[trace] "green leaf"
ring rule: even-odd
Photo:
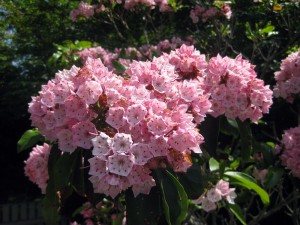
[[[269,204],[270,201],[268,193],[257,184],[255,179],[253,178],[247,174],[240,172],[231,171],[227,171],[223,174],[226,176],[230,178],[230,183],[233,184],[239,185],[248,189],[251,190],[255,191],[260,197],[262,202],[266,205]]]
[[[230,168],[235,169],[240,165],[240,160],[237,159],[235,160],[234,161],[230,163]]]
[[[46,225],[58,225],[60,220],[59,209],[58,200],[57,196],[51,199],[48,199],[50,198],[46,196],[43,200],[42,203],[42,214]]]
[[[27,130],[22,136],[18,142],[17,145],[17,149],[18,153],[19,153],[36,145],[36,143],[44,140],[43,136],[39,133],[38,129],[30,129],[32,130]]]
[[[48,170],[49,178],[47,183],[46,194],[44,199],[43,200],[43,205],[42,212],[44,220],[46,224],[47,225],[57,225],[60,219],[59,210],[60,206],[56,188],[55,189],[54,176],[54,172],[55,164],[59,158],[62,152],[58,149],[57,145],[53,145],[51,149],[48,161]]]
[[[245,215],[244,215],[242,210],[239,205],[235,204],[226,204],[226,206],[236,217],[243,225],[247,225],[245,218]]]
[[[209,159],[209,167],[211,172],[218,170],[219,170],[219,162],[215,159],[212,157]]]
[[[264,27],[265,28],[259,29],[259,33],[260,35],[265,34],[271,33],[275,28],[275,26],[271,25],[271,22],[267,22],[269,23]]]
[[[53,172],[55,186],[56,190],[63,190],[65,187],[70,186],[71,179],[73,178],[74,172],[75,171],[78,154],[79,151],[76,151],[71,154],[69,153],[65,153],[59,158],[55,164],[54,169],[54,174]]]
[[[180,183],[181,183],[190,199],[194,199],[198,197],[204,192],[204,188],[207,187],[208,178],[204,175],[200,168],[197,164],[193,164],[187,171],[186,173],[178,173],[177,175]]]
[[[265,181],[264,186],[268,189],[275,187],[280,181],[284,173],[284,170],[281,168],[276,167],[272,167],[268,169],[268,173]]]
[[[238,137],[239,133],[237,122],[235,120],[229,119],[224,116],[223,115],[220,119],[220,130],[223,134],[230,135],[235,136],[233,137]]]
[[[112,225],[122,225],[123,223],[122,224],[124,216],[123,213],[118,213],[115,219],[112,220]]]
[[[173,174],[166,170],[156,170],[157,178],[157,182],[161,188],[163,204],[164,211],[166,220],[169,225],[180,225],[186,217],[188,208],[188,198],[186,193],[183,187],[177,179]]]
[[[112,61],[113,66],[118,72],[123,73],[126,69],[122,64],[115,60]]]
[[[81,50],[85,48],[90,48],[92,46],[92,42],[88,41],[78,41],[80,42],[75,42],[76,48],[76,49]]]
[[[157,187],[153,187],[150,192],[149,195],[140,194],[136,197],[134,197],[132,190],[128,190],[125,192],[126,208],[126,221],[127,225],[131,225],[152,224],[150,225],[158,224],[159,218],[160,218],[162,214],[160,202],[160,197],[159,192]]]
[[[246,27],[245,33],[248,39],[252,40],[254,43],[256,40],[256,38],[254,32],[253,32],[249,22],[246,22],[245,25],[245,29]]]
[[[261,152],[263,155],[263,160],[269,165],[271,165],[275,163],[276,158],[274,154],[274,147],[276,146],[273,147],[270,145],[266,143],[261,142],[253,141],[253,148],[254,152]]]

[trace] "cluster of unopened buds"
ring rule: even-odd
[[[191,165],[190,153],[201,153],[200,146],[204,140],[197,128],[198,124],[202,122],[208,112],[216,116],[224,113],[231,118],[238,117],[243,120],[249,118],[254,121],[260,118],[271,104],[272,91],[257,78],[252,65],[239,56],[235,59],[217,57],[211,59],[207,64],[205,56],[191,46],[182,45],[179,49],[170,52],[150,61],[134,61],[127,66],[124,76],[118,76],[105,67],[101,60],[88,58],[84,66],[80,68],[74,66],[69,70],[59,71],[53,79],[43,86],[38,96],[33,97],[29,107],[32,123],[48,141],[57,141],[59,149],[64,152],[72,153],[78,148],[85,149],[92,152],[92,157],[88,159],[90,166],[89,174],[95,193],[103,193],[114,198],[122,191],[131,187],[135,196],[141,193],[148,194],[151,188],[156,185],[151,173],[154,168],[170,168],[177,172],[185,172]],[[218,109],[215,102],[220,103]],[[239,108],[238,112],[231,109]],[[217,94],[221,88],[223,92]]]
[[[277,97],[281,97],[288,101],[288,102],[292,103],[297,96],[299,95],[300,91],[300,50],[299,48],[298,52],[294,52],[289,55],[288,56],[288,57],[283,60],[280,67],[280,71],[275,72],[275,78],[277,82],[274,88],[274,96]]]
[[[276,152],[279,156],[281,160],[283,167],[284,165],[287,169],[291,170],[293,175],[300,178],[300,169],[299,164],[300,160],[300,156],[299,151],[300,153],[300,126],[286,130],[282,136],[282,139],[280,144],[275,146],[275,150]]]
[[[217,209],[217,203],[223,200],[227,200],[226,201],[231,204],[234,204],[234,201],[237,196],[235,192],[235,188],[230,188],[228,182],[221,179],[216,185],[207,191],[202,194],[198,199],[191,201],[195,204],[200,204],[203,210],[207,212]]]

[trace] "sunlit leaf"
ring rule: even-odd
[[[31,148],[39,142],[44,140],[43,136],[39,133],[38,129],[30,129],[32,130],[27,130],[22,136],[19,140],[17,144],[17,149],[18,153],[19,153],[27,149]]]
[[[239,185],[251,190],[255,191],[260,197],[262,202],[266,205],[269,204],[270,201],[268,193],[257,184],[255,179],[250,176],[247,174],[240,172],[231,171],[227,171],[223,174],[226,176],[230,178],[230,183],[233,184]]]

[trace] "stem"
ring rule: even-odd
[[[113,16],[112,13],[112,12],[113,11],[109,10],[108,18],[110,19],[110,23],[111,22],[119,37],[123,40],[125,40],[125,38],[121,32],[119,31],[118,26],[117,26]]]

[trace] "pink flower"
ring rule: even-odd
[[[272,92],[268,86],[264,86],[264,82],[261,80],[256,78],[256,74],[254,70],[254,66],[240,56],[237,56],[236,59],[231,59],[227,57],[223,58],[219,55],[210,59],[205,80],[207,87],[207,93],[211,93],[212,110],[210,113],[215,117],[225,113],[225,116],[232,119],[238,118],[244,120],[248,118],[255,122],[262,117],[263,113],[268,113],[270,107],[272,103]]]
[[[112,140],[111,139],[109,136],[102,132],[101,133],[100,131],[99,136],[97,136],[92,139],[91,139],[93,146],[93,155],[96,156],[100,156],[98,157],[105,155],[110,151],[111,145]]]
[[[45,142],[43,146],[41,146],[37,145],[37,146],[33,148],[28,159],[25,162],[25,166],[24,171],[25,169],[25,174],[29,179],[29,180],[38,185],[42,192],[44,194],[46,190],[48,178],[49,178],[48,171],[48,160],[51,148],[52,147],[47,144]]]
[[[140,121],[144,119],[147,114],[147,110],[146,107],[141,104],[135,104],[130,106],[129,106],[126,111],[127,122],[132,126],[133,126],[137,125]]]
[[[229,194],[230,193],[229,184],[228,182],[221,179],[216,185],[216,190],[222,195],[220,196],[225,196]]]
[[[135,162],[135,164],[142,165],[146,164],[149,159],[152,158],[153,158],[153,156],[147,144],[139,143],[137,143],[133,145],[130,151],[134,156]]]
[[[276,146],[277,152],[281,150],[282,154],[280,156],[281,161],[282,165],[291,170],[293,175],[297,177],[300,177],[300,169],[299,165],[300,157],[299,153],[300,151],[300,126],[286,130],[282,136],[281,144]]]
[[[122,176],[128,176],[131,171],[134,164],[134,158],[132,155],[114,154],[116,155],[109,156],[108,159],[108,168],[109,172]]]
[[[79,97],[83,98],[87,104],[93,104],[97,102],[99,98],[99,97],[102,93],[102,89],[101,84],[95,81],[86,81],[86,82],[80,85],[76,93]]]
[[[201,205],[203,210],[207,212],[209,212],[216,209],[217,208],[216,204],[208,199],[209,198],[205,198],[202,200],[202,204]]]
[[[76,124],[72,127],[73,137],[73,143],[78,146],[83,148],[88,149],[92,147],[92,144],[91,139],[96,136],[97,131],[95,125],[91,122],[87,120],[87,121],[80,122]]]
[[[212,188],[208,190],[206,194],[207,195],[207,199],[212,202],[217,202],[221,200],[222,198],[222,194],[219,190],[215,188]]]
[[[62,129],[57,133],[57,137],[59,142],[58,144],[59,148],[61,151],[70,152],[70,153],[74,152],[77,146],[73,143],[73,134],[71,130],[67,129]]]
[[[191,201],[195,204],[201,204],[203,209],[207,212],[212,211],[210,210],[215,210],[217,207],[216,203],[222,200],[222,199],[226,199],[227,203],[234,204],[234,201],[237,196],[235,192],[235,188],[229,188],[229,183],[221,179],[216,185],[207,191],[202,194],[198,199]]]
[[[116,153],[128,153],[132,146],[132,139],[130,134],[118,133],[116,133],[112,141],[112,150]]]
[[[162,117],[163,116],[153,116],[147,124],[149,131],[151,132],[155,135],[161,135],[165,133],[168,127],[167,123],[166,123]]]
[[[300,91],[300,50],[299,48],[298,52],[294,52],[289,55],[288,56],[288,57],[283,60],[280,67],[280,71],[275,72],[275,78],[277,82],[274,88],[274,96],[277,97],[281,97],[285,99],[290,103],[292,103],[293,102],[295,97],[299,95]]]
[[[106,122],[113,127],[117,129],[121,128],[124,125],[125,121],[125,116],[124,118],[125,111],[123,107],[113,107],[109,108],[108,114],[106,118]]]

